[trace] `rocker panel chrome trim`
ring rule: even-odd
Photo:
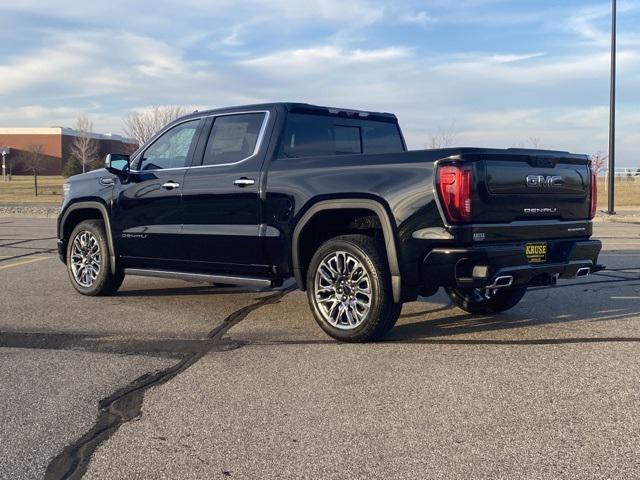
[[[125,275],[178,279],[187,281],[202,282],[223,283],[235,285],[242,285],[260,287],[269,287],[273,284],[269,279],[254,277],[245,277],[229,275],[224,275],[206,274],[186,272],[153,269],[125,268]]]

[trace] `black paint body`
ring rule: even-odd
[[[70,178],[70,188],[59,219],[59,246],[63,260],[73,220],[92,202],[100,204],[108,214],[107,222],[119,267],[156,268],[253,276],[272,279],[275,284],[294,275],[295,230],[301,218],[315,203],[331,200],[373,200],[388,214],[401,280],[402,300],[414,299],[420,288],[461,283],[455,267],[465,258],[492,259],[491,273],[519,264],[527,268],[526,257],[517,255],[527,241],[548,241],[557,268],[552,272],[570,276],[573,261],[596,268],[600,242],[588,240],[591,234],[589,211],[591,177],[587,157],[564,152],[512,149],[457,148],[377,154],[357,154],[288,158],[279,155],[281,135],[289,112],[301,110],[357,120],[359,112],[335,111],[297,104],[267,104],[195,113],[174,123],[200,117],[200,128],[187,160],[190,167],[136,172],[135,167],[146,146],[132,156],[132,172],[117,175],[101,170]],[[213,117],[238,112],[269,112],[257,153],[240,163],[200,167]],[[437,165],[448,162],[464,162],[472,165],[474,182],[472,220],[466,225],[449,225],[440,209],[434,191],[434,176]],[[526,187],[525,177],[529,175],[561,175],[565,180],[563,186],[555,190]],[[394,115],[370,113],[368,118],[397,123]],[[508,257],[486,253],[507,248],[517,253]],[[253,185],[238,187],[233,182],[241,178],[255,181]],[[180,188],[166,190],[162,185],[174,181]]]

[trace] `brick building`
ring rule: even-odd
[[[41,163],[41,175],[60,175],[65,164],[71,156],[71,150],[74,139],[80,132],[69,128],[57,127],[50,128],[0,128],[0,147],[10,147],[10,154],[7,158],[7,163],[11,162],[12,173],[18,175],[26,173],[25,168],[21,163],[20,157],[35,145],[41,145],[45,157]],[[119,135],[90,133],[90,137],[98,141],[99,161],[101,161],[107,153],[131,153],[137,146],[135,141]]]

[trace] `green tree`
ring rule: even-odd
[[[62,174],[65,178],[82,173],[82,165],[77,157],[71,155],[67,160],[62,170]]]

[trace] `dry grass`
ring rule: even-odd
[[[0,179],[0,204],[23,204],[45,203],[60,204],[62,200],[62,185],[65,179],[60,176],[40,176],[38,180],[39,190],[39,196],[34,196],[33,176],[14,176],[11,182],[4,182]],[[624,179],[616,182],[616,206],[640,207],[640,181],[628,181]],[[599,198],[599,208],[606,208],[607,200],[607,193],[605,181],[601,179],[598,186]]]
[[[640,180],[631,181],[624,179],[616,180],[615,187],[615,206],[640,207]],[[607,186],[605,180],[603,179],[598,181],[598,209],[606,209],[607,205]]]
[[[38,196],[35,196],[34,183],[33,176],[13,176],[12,181],[3,181],[0,177],[0,204],[35,204],[39,203],[60,204],[62,201],[62,186],[65,180],[63,176],[38,176]]]

